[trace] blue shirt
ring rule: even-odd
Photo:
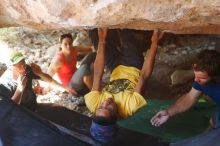
[[[209,83],[204,85],[200,85],[198,82],[194,82],[192,86],[193,88],[202,92],[209,96],[217,105],[218,107],[218,113],[220,113],[220,83]],[[220,123],[220,116],[218,120],[219,120]]]
[[[200,83],[194,82],[192,86],[193,88],[202,92],[209,96],[219,107],[220,105],[220,83],[210,83],[203,85],[198,84]]]

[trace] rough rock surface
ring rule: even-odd
[[[180,85],[189,81],[190,80],[192,80],[194,76],[193,70],[177,70],[173,72],[171,76],[172,86]]]
[[[61,29],[65,28],[70,29],[78,27],[102,27],[104,26],[114,28],[126,28],[150,30],[157,28],[177,33],[210,34],[220,34],[220,0],[214,0],[160,0],[156,1],[150,0],[109,0],[105,1],[97,0],[61,0],[63,1],[55,0],[15,0],[11,1],[7,0],[1,0],[0,7],[0,27],[17,26],[25,26],[35,28],[39,30],[56,29]]]

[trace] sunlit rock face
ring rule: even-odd
[[[220,0],[144,0],[91,0],[12,0],[1,0],[0,7],[0,27],[17,26],[24,26],[34,28],[39,30],[58,29],[86,28],[102,27],[117,28],[126,28],[146,30],[158,29],[165,30],[176,33],[205,34],[220,34]]]

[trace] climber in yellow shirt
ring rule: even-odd
[[[140,44],[134,44],[135,36],[130,30],[116,30],[120,40],[121,45],[117,48],[110,45],[114,43],[110,36],[114,30],[100,29],[98,31],[98,49],[96,59],[94,65],[94,79],[93,84],[92,91],[85,95],[85,101],[86,105],[90,111],[94,113],[94,117],[90,131],[92,136],[96,139],[103,142],[109,141],[113,137],[115,129],[114,127],[117,119],[123,119],[128,117],[134,114],[137,110],[146,105],[146,101],[141,94],[141,92],[145,82],[149,77],[152,72],[158,44],[159,40],[160,40],[164,34],[155,30],[151,38],[151,42],[150,48],[145,59],[143,53],[143,46],[137,46]],[[110,79],[110,82],[105,85],[103,89],[101,86],[101,83],[105,65],[112,71]]]

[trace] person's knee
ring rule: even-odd
[[[83,81],[84,83],[88,83],[90,80],[90,76],[86,75],[87,76],[83,76]]]
[[[86,86],[90,89],[91,89],[93,80],[91,75],[85,75],[87,76],[83,76],[83,81]]]

